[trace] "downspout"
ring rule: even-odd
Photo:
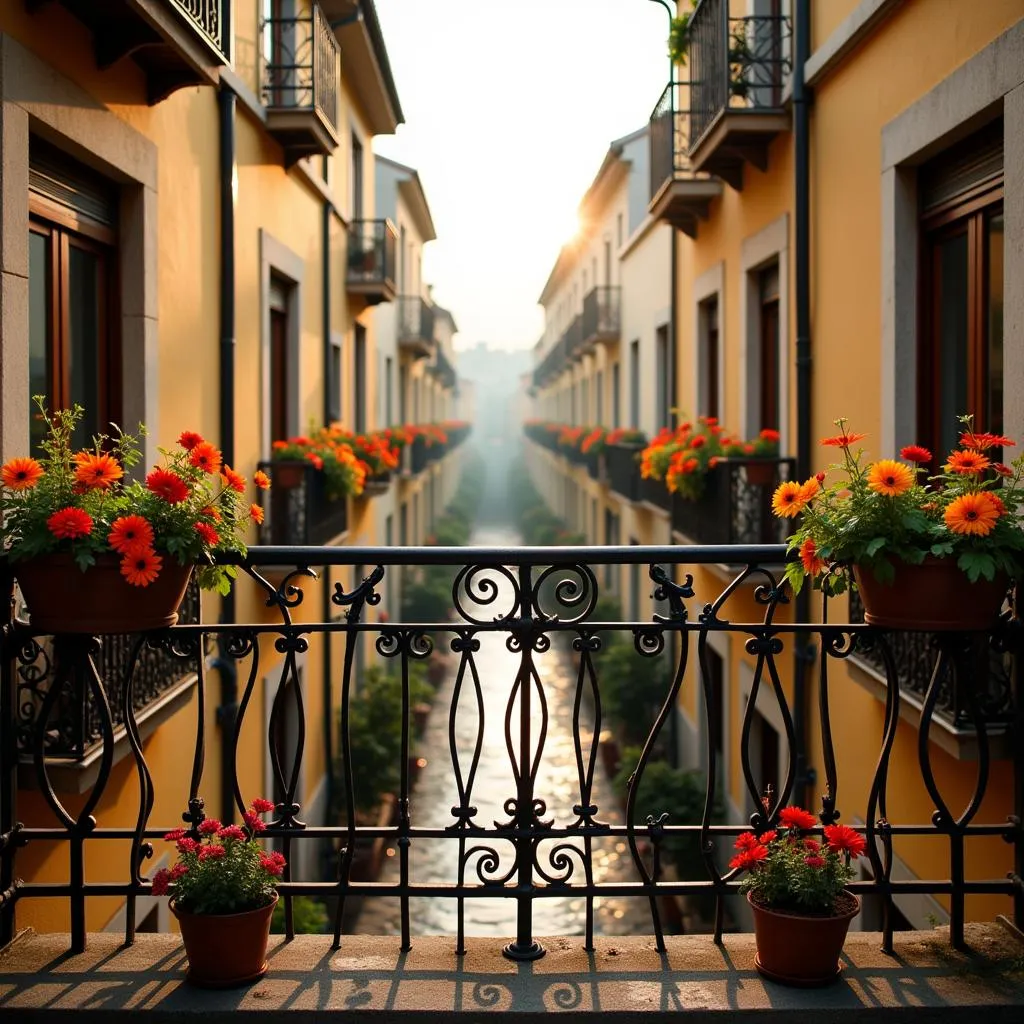
[[[331,254],[330,239],[331,219],[334,209],[330,199],[324,198],[322,212],[322,296],[323,364],[323,421],[325,425],[329,424],[333,410],[331,400],[332,347],[331,330]],[[334,810],[334,784],[332,702],[332,645],[326,635],[323,642],[322,661],[323,737],[326,769],[326,797],[329,816]],[[331,617],[330,586],[330,569],[324,566],[325,581],[322,590],[322,622],[329,622]],[[328,158],[323,156],[323,178],[327,180]]]
[[[223,82],[218,92],[220,230],[219,430],[224,463],[233,464],[235,460],[235,265],[236,140],[236,96]],[[215,716],[221,732],[221,803],[220,820],[226,824],[235,821],[234,787],[235,731],[238,708],[238,688],[237,665],[234,659],[226,654],[224,632],[218,634],[218,653],[211,663],[220,681],[220,702]],[[236,618],[235,594],[233,590],[222,598],[220,622],[222,626],[232,626]]]
[[[803,480],[811,475],[811,435],[812,365],[810,307],[810,133],[809,110],[810,99],[805,80],[805,65],[810,55],[810,0],[796,0],[794,23],[794,58],[792,76],[792,100],[794,124],[795,170],[794,178],[796,366],[797,384],[797,478]],[[806,747],[809,718],[807,676],[816,659],[816,652],[809,633],[797,633],[795,641],[794,677],[794,725],[797,757],[794,801],[804,807],[809,785],[814,782],[814,772],[808,769]],[[796,599],[795,615],[798,623],[810,620],[811,590],[804,586]]]

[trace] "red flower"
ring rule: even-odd
[[[281,875],[285,866],[285,858],[278,852],[260,856],[260,865],[269,874],[276,877]]]
[[[205,442],[202,436],[197,433],[190,431],[185,431],[178,437],[178,443],[185,449],[190,451],[199,445]]]
[[[92,517],[88,513],[81,509],[73,507],[67,507],[52,514],[47,520],[47,527],[54,536],[60,539],[73,539],[89,535],[92,531],[93,523]]]
[[[187,873],[188,867],[185,863],[179,862],[170,870],[170,881],[176,881]]]
[[[766,847],[759,844],[742,851],[733,857],[729,863],[729,868],[737,868],[743,870],[748,870],[755,867],[762,861],[768,857],[769,853]]]
[[[217,834],[218,838],[232,840],[245,841],[248,837],[245,833],[238,825],[233,824],[220,828]]]
[[[200,843],[190,836],[186,835],[177,841],[177,849],[179,853],[186,854],[190,854],[196,852],[200,847]]]
[[[257,524],[262,524],[264,520],[264,510],[259,504],[251,504],[249,511],[250,518]]]
[[[253,812],[260,813],[266,813],[274,810],[275,805],[272,801],[265,798],[256,797],[252,800],[250,808]]]
[[[187,484],[182,478],[172,471],[161,468],[155,468],[146,478],[146,487],[153,493],[162,498],[171,504],[177,504],[183,501],[188,497],[189,491]]]
[[[123,471],[116,459],[105,453],[98,454],[87,452],[77,453],[73,458],[77,468],[74,475],[76,482],[86,489],[94,489],[107,490],[119,479],[123,477]]]
[[[992,465],[993,470],[999,475],[1005,477],[1012,477],[1014,473],[1013,469],[1005,464],[1001,463],[996,463]]]
[[[779,822],[782,827],[806,830],[814,828],[818,823],[816,818],[810,812],[798,807],[790,806],[782,809],[779,814]]]
[[[120,517],[112,523],[108,539],[111,548],[121,554],[126,555],[140,549],[148,549],[152,547],[154,536],[154,532],[150,523],[141,515],[129,515]]]
[[[271,485],[270,479],[265,472],[258,470],[254,473],[253,478],[254,484],[260,489],[264,490],[268,489]]]
[[[970,431],[966,431],[961,434],[960,444],[965,447],[984,451],[990,448],[997,447],[1015,446],[1015,442],[1010,438],[1000,435]]]
[[[735,848],[739,850],[748,850],[760,844],[758,837],[753,832],[744,832],[738,836],[735,842]]]
[[[216,530],[210,524],[200,521],[195,524],[195,530],[206,545],[213,547],[219,542],[219,536]]]
[[[201,847],[198,854],[198,860],[203,861],[213,859],[219,859],[225,856],[226,852],[225,847],[217,844],[211,844],[206,846]]]
[[[152,879],[152,894],[155,896],[163,896],[167,894],[169,886],[170,872],[164,868],[160,868],[154,875]]]
[[[810,867],[818,869],[823,868],[826,863],[825,859],[818,855],[810,855],[805,858],[805,864]]]
[[[777,838],[777,834],[775,830],[769,830],[760,835],[760,842],[766,846]]]
[[[184,837],[187,833],[184,828],[177,828],[167,833],[163,836],[164,840],[169,841],[177,841]]]
[[[849,826],[842,824],[825,826],[824,833],[826,841],[830,850],[837,853],[846,853],[854,857],[859,857],[864,855],[866,847],[866,842],[865,838]]]
[[[27,490],[35,486],[44,474],[43,468],[35,459],[23,457],[10,460],[0,470],[0,477],[4,486],[16,491]]]
[[[243,815],[244,822],[249,829],[254,833],[262,832],[265,828],[265,824],[258,814],[252,811],[246,811]]]
[[[223,827],[220,821],[216,819],[206,818],[198,827],[199,833],[203,835],[210,835],[218,832]]]
[[[202,441],[194,446],[191,450],[189,461],[191,465],[211,474],[216,472],[220,469],[222,461],[222,454],[214,445],[208,442]]]
[[[162,558],[151,549],[145,548],[138,548],[125,555],[121,562],[120,569],[121,574],[130,585],[143,587],[147,586],[156,579],[162,566]]]
[[[223,468],[222,477],[224,484],[239,493],[244,493],[246,488],[246,483],[244,477],[239,474],[226,464]]]
[[[902,448],[900,452],[901,457],[909,461],[920,464],[926,464],[931,462],[933,457],[932,453],[926,448],[916,445],[910,445]]]
[[[691,439],[690,446],[691,449],[698,449],[706,444],[706,436],[698,434]]]
[[[844,426],[842,434],[820,440],[820,444],[824,446],[848,448],[866,437],[867,433],[849,433]]]

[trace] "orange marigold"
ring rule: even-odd
[[[6,463],[0,470],[0,477],[4,486],[15,491],[27,490],[35,486],[44,474],[42,466],[33,458],[22,457],[13,459]]]
[[[971,449],[951,452],[944,467],[949,471],[963,475],[979,475],[991,465],[990,460],[978,451]]]
[[[951,502],[945,510],[944,519],[947,526],[953,533],[978,536],[988,536],[999,518],[999,512],[989,495],[983,492],[963,494]]]
[[[74,474],[75,480],[85,488],[107,490],[114,482],[123,477],[123,470],[115,458],[105,453],[97,454],[89,452],[82,452],[74,455],[73,460],[77,467]]]
[[[792,518],[801,512],[806,504],[806,500],[803,496],[802,485],[794,481],[784,481],[773,494],[772,503],[773,512],[780,517]]]
[[[141,549],[125,556],[122,560],[120,568],[121,574],[130,585],[143,587],[147,586],[156,579],[162,566],[162,558],[151,549]]]
[[[123,555],[131,554],[139,549],[150,549],[153,543],[154,533],[152,525],[142,515],[131,515],[118,518],[112,523],[108,539],[111,548]]]
[[[92,517],[82,509],[75,507],[66,507],[52,514],[47,520],[47,526],[51,533],[59,539],[74,539],[88,535],[92,532],[93,522]]]
[[[904,493],[914,485],[914,474],[911,469],[904,464],[894,460],[884,459],[870,465],[867,477],[869,489],[886,496],[894,497]]]

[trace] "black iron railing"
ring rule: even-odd
[[[559,376],[567,363],[567,356],[564,333],[549,349],[534,371],[534,387],[542,387]]]
[[[269,490],[259,492],[265,519],[260,530],[260,539],[264,544],[287,545],[323,544],[344,534],[348,528],[348,501],[346,496],[332,494],[327,475],[310,462],[303,460],[273,460],[260,463],[258,467],[270,477],[272,486]]]
[[[404,343],[427,347],[433,347],[435,343],[434,329],[435,313],[431,304],[417,296],[400,296],[399,301],[398,340],[400,344]]]
[[[667,85],[649,119],[650,197],[654,198],[669,181],[686,179],[708,179],[708,175],[695,172],[689,157],[690,111],[683,97],[690,87],[688,82],[673,81]]]
[[[630,501],[640,501],[640,469],[639,458],[644,446],[638,445],[607,444],[605,450],[605,454],[609,487],[613,492]]]
[[[269,18],[263,21],[263,70],[262,91],[264,104],[271,110],[306,111],[316,113],[336,132],[338,128],[338,42],[319,5],[314,4],[310,13],[291,17]]]
[[[375,286],[393,292],[395,288],[396,272],[397,233],[391,222],[385,219],[357,220],[351,222],[348,238],[347,277],[348,284],[364,287]]]
[[[429,369],[432,374],[446,389],[453,389],[457,382],[457,374],[454,366],[446,354],[442,345],[437,345],[434,362]]]
[[[613,341],[619,338],[621,318],[621,291],[619,286],[595,286],[584,298],[581,326],[581,344],[586,346],[600,340]]]
[[[231,38],[231,0],[171,0],[172,6],[177,8],[193,25],[223,56],[228,57]]]
[[[781,108],[784,82],[791,68],[790,38],[792,25],[787,17],[778,15],[756,15],[734,19],[729,16],[729,0],[701,0],[691,16],[688,61],[690,71],[688,144],[691,153],[699,145],[707,131],[724,111],[768,110]]]
[[[576,315],[563,335],[562,341],[567,359],[579,359],[583,353],[583,330],[582,315]]]
[[[792,459],[730,459],[722,460],[706,474],[703,492],[699,498],[691,499],[675,494],[672,503],[672,528],[692,541],[701,544],[781,544],[792,528],[790,523],[774,515],[771,505],[772,494],[780,482],[794,478],[796,462]]]
[[[659,896],[704,894],[717,902],[715,941],[722,939],[724,899],[738,890],[738,872],[723,867],[738,832],[765,830],[808,779],[798,779],[798,765],[814,757],[822,825],[835,821],[839,770],[829,713],[834,666],[869,641],[884,653],[886,705],[865,797],[845,786],[844,819],[863,822],[872,879],[851,883],[851,890],[880,897],[885,948],[892,950],[894,896],[929,893],[949,900],[951,942],[962,948],[966,896],[984,893],[1014,897],[1017,925],[1024,923],[1024,836],[1009,787],[990,789],[988,733],[959,635],[947,633],[936,646],[937,667],[920,709],[918,770],[937,812],[929,821],[899,820],[887,801],[904,685],[891,654],[891,634],[834,619],[846,600],[834,601],[819,622],[788,623],[792,607],[775,568],[786,557],[781,546],[581,548],[253,548],[238,571],[262,592],[275,621],[257,624],[180,625],[144,638],[198,676],[201,707],[206,679],[205,641],[218,638],[221,659],[234,666],[240,683],[238,712],[223,723],[228,772],[239,812],[254,795],[241,764],[251,767],[251,750],[237,741],[261,706],[250,699],[267,678],[273,688],[268,760],[278,801],[267,834],[290,859],[299,844],[319,843],[333,862],[324,879],[284,877],[281,888],[287,910],[297,894],[332,897],[336,945],[347,901],[358,896],[395,897],[400,903],[402,948],[411,948],[410,901],[426,896],[455,902],[457,952],[464,952],[465,898],[515,900],[517,933],[504,952],[514,959],[533,959],[543,951],[532,929],[534,905],[545,898],[578,898],[587,909],[584,946],[593,949],[594,901],[609,896],[637,896],[647,901],[657,947],[665,949]],[[133,939],[137,900],[150,892],[146,861],[149,845],[182,819],[153,820],[154,794],[179,779],[153,778],[135,721],[138,643],[120,677],[101,676],[87,640],[66,647],[101,714],[103,744],[113,744],[108,694],[119,688],[137,777],[139,816],[130,827],[105,821],[103,797],[111,780],[111,764],[105,760],[87,801],[65,806],[47,781],[47,749],[36,730],[31,754],[54,819],[21,823],[11,758],[4,758],[0,800],[0,943],[11,941],[19,903],[45,898],[69,901],[72,949],[85,948],[87,900],[120,896],[125,902],[126,942]],[[745,694],[729,691],[742,710],[737,752],[750,819],[721,824],[716,817],[723,786],[715,743],[700,744],[707,793],[700,821],[684,825],[659,812],[660,790],[638,809],[646,771],[668,738],[684,678],[703,695],[702,727],[710,734],[722,717],[721,692],[712,681],[707,650],[713,635],[746,650],[750,671]],[[602,651],[618,636],[641,658],[667,664],[661,707],[641,726],[648,734],[625,795],[625,823],[609,824],[592,798],[602,720]],[[357,824],[349,711],[359,646],[398,675],[401,754],[396,823]],[[437,647],[451,653],[455,678],[448,710],[450,767],[457,791],[449,823],[423,824],[410,797],[410,674]],[[299,654],[311,665],[335,636],[343,649],[336,714],[342,819],[312,820],[300,803],[306,738],[322,735],[321,722],[306,722]],[[970,723],[977,737],[979,766],[966,811],[949,807],[928,740],[944,670],[963,674]],[[572,722],[575,806],[565,819],[549,814],[540,778],[548,721],[547,687],[561,677],[566,647],[575,651],[575,702]],[[451,615],[443,621],[365,621],[393,573],[425,566],[451,566]],[[596,620],[603,565],[643,567],[652,601],[630,622]],[[181,811],[192,830],[204,819],[201,788],[205,751],[216,746],[201,714],[194,721],[194,748],[180,753],[189,780]],[[487,726],[494,714],[503,719],[509,769],[505,788],[479,793],[476,775]],[[11,750],[16,654],[34,641],[30,625],[16,620],[5,629],[1,715],[4,749]],[[364,566],[352,587],[332,586],[328,621],[297,611],[317,567]],[[397,850],[399,881],[356,881],[351,871],[358,842],[380,838]],[[894,878],[895,851],[928,843],[944,851],[947,877]],[[419,881],[410,865],[410,849],[427,840],[449,844],[455,856],[449,881]],[[1005,838],[1017,875],[981,878],[968,872],[965,848]],[[790,678],[797,637],[812,637],[819,664],[807,676],[815,699],[794,707],[780,678]],[[65,846],[70,881],[14,881],[41,844]],[[767,768],[749,739],[757,716],[767,701],[778,709],[780,756]],[[487,706],[481,682],[481,644],[510,653],[508,686],[498,688],[497,706]],[[666,880],[659,875],[660,854],[667,844],[690,843],[701,866],[699,879]],[[634,879],[597,882],[591,868],[600,850],[613,843],[628,847]],[[93,877],[86,853],[106,843],[125,847],[123,877]],[[698,565],[737,565],[734,580],[698,594],[687,571]],[[754,621],[731,621],[724,612],[741,586],[756,594]],[[1022,634],[1014,622],[995,624],[994,641],[1019,654]],[[39,714],[47,718],[65,696],[57,685],[44,694]],[[477,808],[484,797],[505,801],[496,821]],[[1024,767],[1019,734],[1014,745],[1017,778]],[[584,701],[594,717],[583,725]],[[296,729],[273,727],[289,719]]]

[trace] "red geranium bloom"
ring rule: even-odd
[[[156,468],[150,472],[146,478],[146,487],[151,491],[171,504],[177,504],[183,501],[188,497],[189,491],[187,484],[182,478],[172,471],[161,468]]]
[[[246,811],[243,815],[244,822],[252,832],[257,833],[262,832],[266,826],[259,814],[253,811]]]
[[[203,443],[204,439],[197,433],[190,431],[184,431],[179,437],[178,442],[183,448],[190,451],[198,445]]]
[[[285,864],[283,855],[277,852],[267,855],[261,855],[260,860],[260,865],[267,873],[276,877],[282,875]]]
[[[217,834],[219,838],[243,841],[248,838],[245,832],[239,826],[232,824],[221,828]]]
[[[824,833],[826,841],[830,850],[837,853],[846,853],[854,857],[859,857],[865,854],[866,842],[865,838],[849,826],[842,824],[825,826]]]
[[[190,836],[186,835],[177,841],[176,847],[179,853],[185,854],[194,852],[199,848],[200,844]]]
[[[779,814],[780,826],[805,830],[814,828],[818,823],[817,819],[810,812],[798,807],[790,806],[782,809]]]
[[[926,448],[916,445],[910,445],[902,448],[900,453],[901,457],[909,461],[920,464],[927,464],[931,462],[933,457],[932,453]]]
[[[172,867],[169,877],[171,882],[176,881],[188,872],[188,867],[185,863],[179,862]]]
[[[183,828],[177,828],[167,833],[162,838],[167,841],[172,841],[176,842],[185,836],[188,832]]]
[[[67,507],[52,514],[47,520],[47,527],[54,536],[60,539],[74,539],[88,535],[92,532],[93,522],[92,517],[82,509],[71,507]]]
[[[154,536],[154,532],[150,523],[141,515],[130,515],[120,517],[112,523],[108,541],[112,549],[124,555],[131,553],[141,548],[148,549],[152,547]]]
[[[750,832],[744,832],[738,836],[735,842],[735,848],[741,850],[748,850],[755,846],[760,845],[760,841],[754,833]]]

